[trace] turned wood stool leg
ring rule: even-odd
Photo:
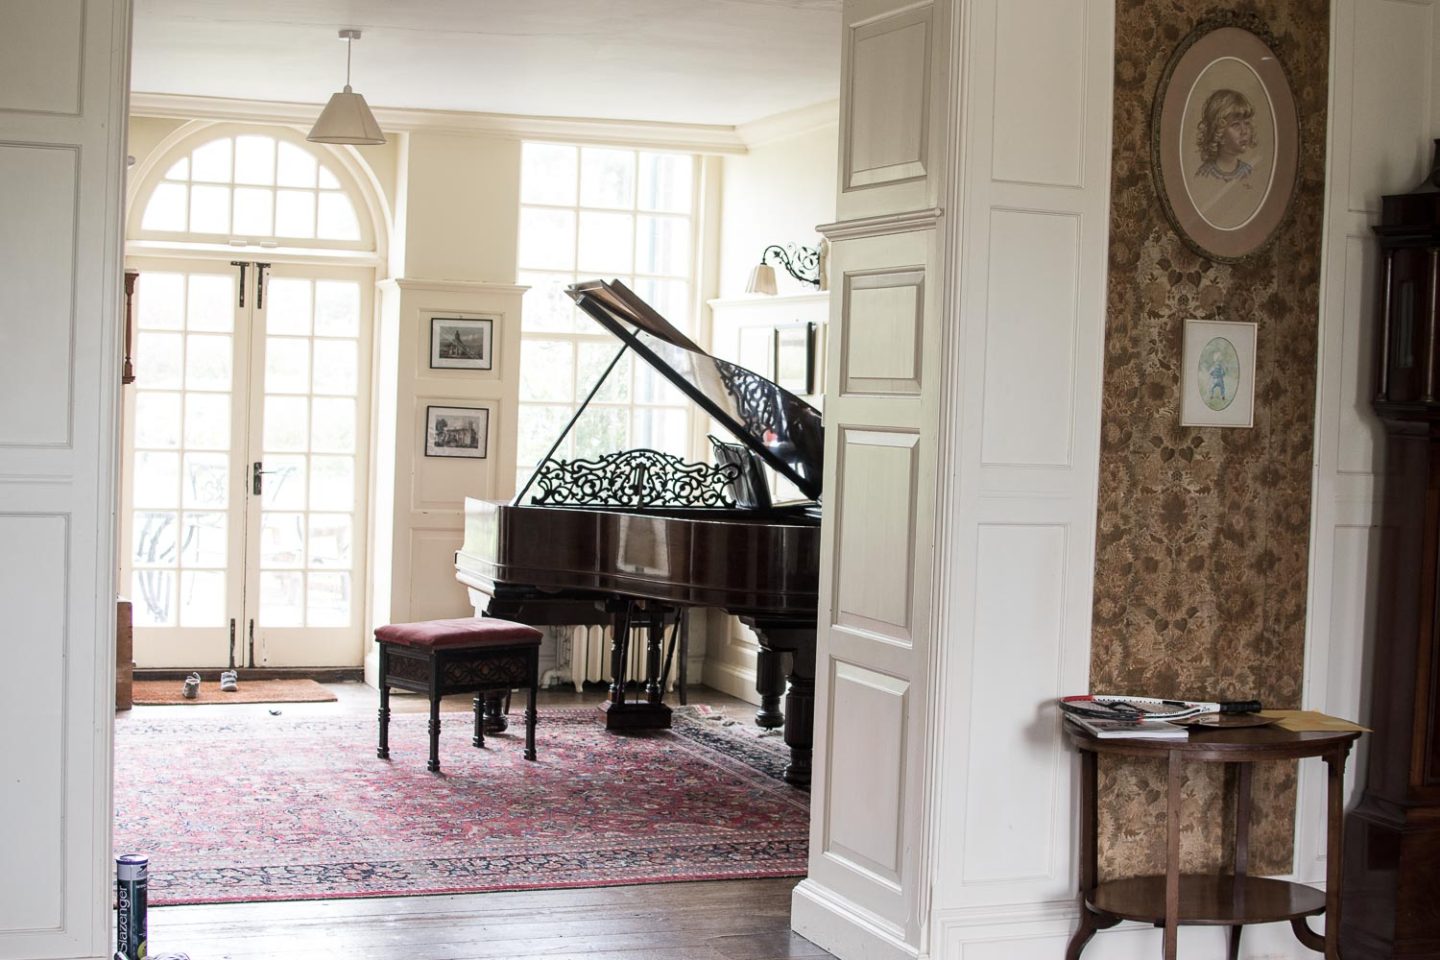
[[[379,657],[379,685],[378,736],[377,757],[381,759],[389,759],[388,742],[388,728],[390,720],[390,711],[389,704],[390,690],[387,679],[388,667],[388,655],[385,644],[381,643]]]
[[[472,736],[472,745],[477,748],[483,748],[485,744],[484,736],[485,716],[485,698],[483,693],[476,695],[473,701],[474,727],[474,732]]]
[[[1178,949],[1178,936],[1180,872],[1180,853],[1179,848],[1180,830],[1181,782],[1182,765],[1180,751],[1171,749],[1168,753],[1167,829],[1167,863],[1165,893],[1165,917],[1163,941],[1163,955],[1166,960],[1176,960]]]
[[[438,750],[441,721],[440,720],[440,691],[438,657],[432,655],[430,663],[429,704],[429,758],[427,762],[427,770],[431,772],[439,772],[440,768]]]

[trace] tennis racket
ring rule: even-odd
[[[1204,714],[1235,714],[1254,713],[1263,709],[1262,704],[1256,700],[1240,701],[1210,702],[1118,695],[1079,695],[1061,698],[1058,705],[1063,712],[1092,719],[1141,721],[1154,720],[1176,720]]]

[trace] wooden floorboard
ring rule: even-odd
[[[437,896],[316,900],[161,907],[149,909],[149,956],[182,951],[195,960],[784,960],[823,960],[832,956],[789,930],[790,894],[798,879],[715,881]],[[335,704],[279,704],[286,714],[375,716],[376,692],[361,683],[327,685],[338,694]],[[120,724],[130,717],[229,716],[268,709],[267,705],[235,705],[139,708],[116,717]],[[753,716],[753,707],[714,691],[696,687],[690,702],[710,705],[740,719]],[[604,692],[542,691],[541,706],[575,706],[599,702]],[[422,697],[396,697],[391,703],[397,714],[426,710]],[[446,698],[446,709],[464,709],[467,697]]]

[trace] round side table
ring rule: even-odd
[[[1228,957],[1238,959],[1240,936],[1244,924],[1289,921],[1297,938],[1307,947],[1324,953],[1326,960],[1338,960],[1341,875],[1344,765],[1359,732],[1290,732],[1272,726],[1205,730],[1196,727],[1187,739],[1098,738],[1067,719],[1065,733],[1081,755],[1079,883],[1081,906],[1080,926],[1069,942],[1065,960],[1077,960],[1094,933],[1128,919],[1164,926],[1163,951],[1164,960],[1176,960],[1179,924],[1221,925],[1230,927]],[[1248,852],[1253,762],[1297,759],[1323,757],[1328,767],[1327,864],[1326,890],[1275,879],[1248,876]],[[1097,866],[1098,756],[1168,760],[1166,874],[1099,883]],[[1232,874],[1181,875],[1179,869],[1180,804],[1183,765],[1186,761],[1237,764],[1234,869]],[[1326,935],[1318,935],[1308,926],[1306,917],[1326,914]]]

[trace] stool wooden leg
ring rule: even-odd
[[[529,668],[530,680],[525,717],[526,736],[525,759],[534,762],[537,758],[535,743],[535,737],[537,718],[537,712],[536,708],[538,685],[538,647],[529,654]]]
[[[473,701],[474,725],[474,731],[471,744],[477,748],[484,748],[485,744],[484,736],[485,714],[485,699],[483,693],[476,696]]]
[[[388,655],[383,643],[379,655],[379,690],[380,694],[378,714],[378,736],[377,757],[381,759],[389,759],[388,742],[388,729],[390,718],[389,698],[390,690],[387,679],[388,667]]]
[[[440,711],[440,697],[437,689],[433,684],[430,693],[429,744],[429,758],[427,762],[427,770],[431,772],[439,772],[440,768],[438,753],[439,736],[441,723],[439,715]]]

